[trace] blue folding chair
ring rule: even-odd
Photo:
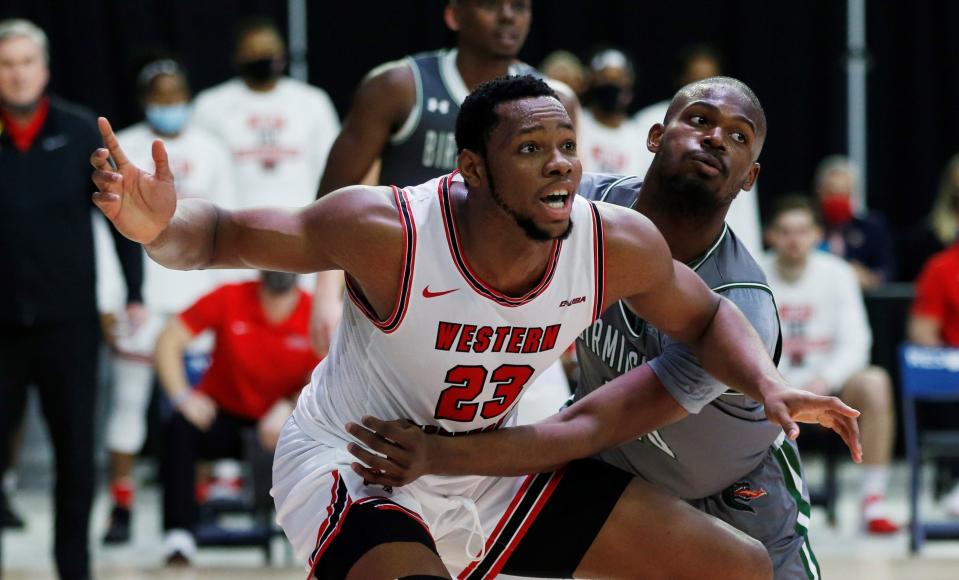
[[[923,431],[918,423],[916,411],[917,403],[959,401],[959,349],[921,347],[904,343],[899,349],[899,353],[906,449],[910,470],[911,552],[919,552],[925,540],[946,539],[959,539],[959,522],[923,522],[919,510],[920,478],[923,459],[933,457],[959,457],[959,430]]]

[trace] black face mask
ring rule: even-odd
[[[281,68],[279,59],[270,57],[238,63],[238,68],[240,76],[245,80],[253,84],[264,84],[274,80],[280,76],[282,67]]]
[[[273,294],[282,294],[293,288],[296,283],[297,275],[290,273],[267,271],[262,271],[260,281],[262,286],[269,292]]]
[[[599,84],[594,86],[590,90],[590,103],[594,105],[603,112],[610,114],[625,111],[626,106],[621,103],[622,97],[625,90],[622,86],[615,84]]]

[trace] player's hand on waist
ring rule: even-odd
[[[770,421],[783,427],[788,437],[794,441],[799,434],[798,423],[808,423],[819,424],[834,431],[840,435],[850,450],[853,460],[858,463],[862,461],[862,450],[857,419],[860,413],[834,396],[823,396],[785,386],[783,388],[766,396],[764,403],[766,416]]]
[[[89,160],[94,169],[92,178],[98,190],[93,196],[93,201],[122,234],[133,241],[145,244],[154,241],[172,219],[176,206],[176,193],[166,151],[161,141],[157,140],[153,143],[152,153],[156,169],[154,174],[147,173],[138,168],[126,157],[108,121],[101,117],[98,124],[105,147],[95,150]],[[115,165],[111,165],[111,157]]]
[[[431,459],[433,458],[437,435],[428,435],[410,421],[404,420],[383,421],[369,416],[363,418],[363,425],[348,423],[345,429],[363,445],[352,443],[346,449],[360,461],[351,464],[351,468],[370,485],[380,485],[394,487],[410,484],[421,476],[431,473]]]

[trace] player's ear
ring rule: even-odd
[[[465,181],[470,188],[480,187],[487,179],[486,170],[486,166],[481,155],[469,149],[464,149],[459,153],[458,167]]]
[[[649,130],[647,137],[647,149],[651,152],[656,153],[659,151],[661,144],[661,140],[665,129],[664,125],[660,123],[655,123]]]
[[[753,163],[742,185],[741,189],[745,191],[749,191],[753,186],[757,178],[760,171],[760,163]]]
[[[445,7],[444,12],[444,22],[449,29],[454,32],[459,32],[460,28],[460,22],[453,2],[449,2]]]

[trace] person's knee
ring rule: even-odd
[[[856,374],[848,381],[843,393],[843,398],[869,409],[880,410],[891,407],[892,392],[891,381],[887,372],[880,367],[870,366]]]
[[[739,553],[740,561],[739,571],[729,577],[743,580],[770,580],[773,576],[773,568],[767,551],[764,545],[760,542],[750,537],[745,540],[743,549]]]

